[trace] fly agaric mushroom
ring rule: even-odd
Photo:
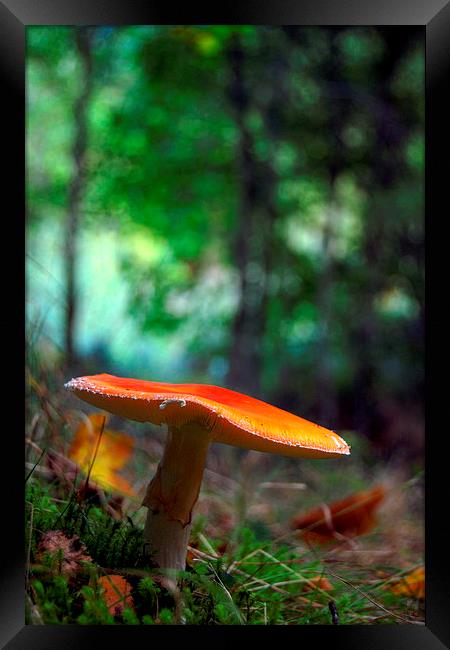
[[[334,458],[350,454],[350,447],[336,433],[259,400],[225,388],[200,384],[171,384],[124,378],[103,374],[74,378],[64,386],[90,404],[122,417],[137,421],[169,426],[164,453],[155,475],[148,486],[143,502],[148,509],[144,535],[154,562],[159,568],[184,570],[193,508],[198,498],[209,443],[218,442],[243,448],[295,457],[312,458]]]

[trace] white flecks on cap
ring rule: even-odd
[[[185,399],[177,398],[170,398],[165,400],[158,406],[161,410],[165,409],[169,404],[178,404],[182,407],[186,407],[186,401]]]

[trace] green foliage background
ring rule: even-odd
[[[241,389],[338,430],[348,428],[369,436],[384,454],[421,457],[423,425],[423,294],[424,42],[422,32],[412,29],[349,27],[341,29],[217,25],[185,26],[98,27],[89,30],[92,57],[91,92],[86,110],[87,146],[77,242],[75,348],[83,373],[103,371],[161,381],[206,382]],[[76,27],[27,27],[27,323],[29,340],[45,351],[45,357],[63,365],[66,298],[63,242],[70,200],[69,189],[75,173],[73,144],[80,126],[73,111],[86,75],[75,42]],[[253,356],[241,360],[252,378],[236,386],[237,340],[248,325]],[[256,200],[249,206],[246,199],[256,178]],[[233,69],[232,52],[239,49],[239,72]],[[240,97],[236,95],[236,74],[241,74]]]

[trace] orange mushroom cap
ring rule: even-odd
[[[296,457],[319,458],[332,458],[350,454],[350,446],[334,432],[255,398],[222,387],[200,384],[172,384],[117,377],[107,374],[100,374],[72,379],[64,386],[90,404],[117,415],[141,422],[147,421],[158,425],[165,424],[178,428],[188,424],[197,424],[207,432],[212,441],[254,450]]]

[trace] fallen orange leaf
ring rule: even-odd
[[[403,576],[400,580],[389,586],[389,588],[395,595],[403,595],[420,599],[425,599],[425,571],[424,566],[421,566]]]
[[[304,515],[295,518],[292,522],[292,528],[302,530],[302,537],[311,542],[323,543],[336,539],[339,535],[350,537],[364,534],[373,528],[376,523],[375,510],[384,499],[386,490],[381,484],[369,490],[356,493],[336,502],[318,507]]]
[[[114,616],[118,616],[122,614],[125,606],[132,608],[135,606],[131,594],[132,587],[128,581],[119,575],[107,575],[99,578],[98,582],[103,589],[103,597],[108,607],[109,612]]]
[[[324,591],[332,591],[333,587],[329,580],[325,577],[321,576],[317,576],[308,580],[308,581],[303,588],[303,591],[306,592],[316,588],[320,589]]]
[[[120,492],[128,496],[136,496],[136,493],[126,479],[125,479],[116,472],[123,467],[132,454],[134,439],[130,436],[122,433],[104,429],[102,433],[106,415],[98,414],[91,414],[86,421],[82,422],[77,429],[70,449],[68,454],[69,458],[76,462],[86,474],[90,473],[90,478],[106,489]],[[100,434],[101,436],[96,454],[95,454]]]

